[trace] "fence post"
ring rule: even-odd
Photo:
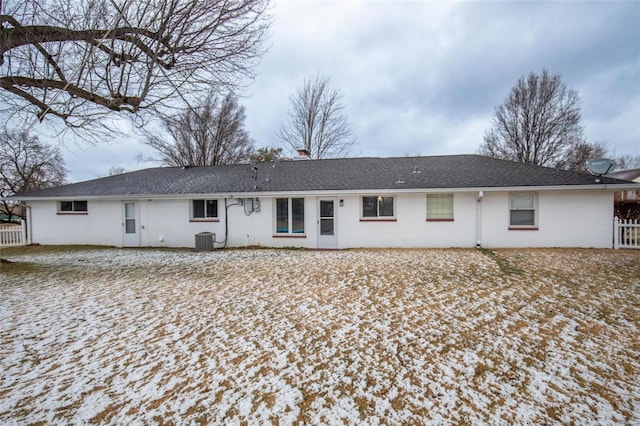
[[[619,219],[616,217],[614,217],[614,224],[613,228],[614,232],[614,249],[619,249]]]
[[[21,241],[22,245],[27,245],[26,234],[26,222],[23,218],[21,221]]]

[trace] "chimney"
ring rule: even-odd
[[[294,160],[309,160],[310,158],[310,152],[303,148],[297,150],[298,154],[298,157],[294,158]]]

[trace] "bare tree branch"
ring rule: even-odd
[[[607,154],[607,148],[606,143],[597,141],[592,143],[589,143],[585,141],[576,144],[569,149],[563,159],[556,164],[556,168],[574,171],[582,173],[591,173],[586,166],[588,160],[605,157]]]
[[[61,152],[58,148],[48,146],[40,142],[37,137],[31,136],[25,132],[11,131],[5,128],[0,133],[0,199],[18,193],[61,185],[65,182],[67,172]],[[11,210],[7,200],[3,200],[5,210],[11,215]]]
[[[194,102],[213,85],[230,89],[237,88],[245,77],[252,77],[254,68],[263,51],[262,45],[269,29],[268,0],[122,0],[118,3],[114,0],[25,0],[3,5],[3,13],[0,17],[0,94],[3,112],[12,116],[34,114],[41,119],[49,115],[59,118],[65,125],[88,130],[107,113],[118,113],[156,116]]]
[[[485,133],[484,142],[478,152],[488,156],[526,163],[554,167],[559,167],[570,162],[566,156],[576,152],[571,150],[576,144],[583,143],[583,130],[580,124],[580,100],[577,92],[567,88],[558,74],[552,76],[544,69],[541,76],[532,73],[526,78],[520,78],[503,105],[496,107],[491,129]]]
[[[626,170],[631,169],[640,168],[640,155],[624,154],[616,157],[616,168],[619,170]]]
[[[203,104],[177,115],[163,118],[162,122],[163,128],[168,138],[164,135],[150,134],[147,138],[147,144],[153,148],[161,155],[160,162],[169,166],[204,166],[241,163],[249,160],[249,156],[253,153],[253,143],[244,129],[245,109],[237,103],[237,99],[231,92],[220,100],[212,91]]]
[[[291,98],[291,108],[289,112],[289,122],[281,126],[278,135],[280,140],[294,150],[304,149],[309,153],[311,158],[321,158],[342,157],[348,154],[356,141],[352,134],[342,103],[342,95],[335,89],[331,87],[328,78],[317,76],[311,80],[305,80],[303,85]]]

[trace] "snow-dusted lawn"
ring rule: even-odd
[[[176,250],[68,249],[35,247],[0,251],[0,256],[16,262],[0,268],[0,424],[199,424],[448,424],[640,424],[640,251],[584,250],[499,250],[496,256],[476,250],[365,250],[330,252],[271,250],[234,250],[203,253]]]

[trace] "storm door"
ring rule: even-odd
[[[335,198],[320,198],[318,202],[318,248],[337,248],[336,218],[336,202]]]
[[[139,247],[140,245],[139,221],[138,206],[136,202],[123,202],[123,247]]]

